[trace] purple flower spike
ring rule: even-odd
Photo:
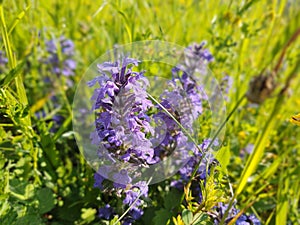
[[[50,66],[53,73],[59,76],[62,75],[69,77],[67,76],[71,76],[75,75],[76,63],[72,57],[73,57],[74,53],[74,45],[73,41],[62,36],[61,38],[60,36],[59,42],[55,41],[55,39],[46,42],[46,48],[49,55],[48,60],[47,58],[46,64]],[[72,82],[68,82],[68,83],[72,85]],[[60,53],[58,52],[60,49]]]

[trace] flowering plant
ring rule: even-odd
[[[193,205],[202,203],[207,199],[203,196],[204,184],[210,175],[211,167],[214,161],[213,155],[208,152],[210,148],[218,146],[218,139],[204,139],[199,143],[192,135],[195,131],[195,122],[207,107],[204,103],[209,99],[204,91],[203,86],[198,84],[194,73],[207,74],[207,63],[213,61],[213,57],[209,51],[203,48],[205,41],[198,45],[194,44],[186,48],[183,62],[172,68],[172,79],[168,81],[168,86],[159,97],[155,97],[148,93],[147,89],[151,84],[144,71],[137,71],[133,68],[138,66],[141,62],[136,59],[125,57],[119,58],[114,62],[106,62],[97,65],[99,75],[86,84],[90,87],[94,87],[94,93],[91,99],[93,103],[92,108],[95,115],[95,129],[90,135],[91,143],[97,146],[97,154],[99,158],[99,166],[95,178],[95,186],[106,191],[105,180],[109,179],[113,181],[113,188],[118,196],[124,196],[123,204],[129,206],[127,210],[128,214],[119,218],[125,224],[130,224],[141,217],[143,213],[142,207],[146,205],[140,198],[148,198],[148,185],[155,173],[154,169],[148,181],[143,175],[143,169],[149,168],[165,160],[169,157],[174,157],[179,166],[178,179],[171,181],[171,186],[180,190],[192,179],[193,193],[189,193],[193,198],[186,198],[187,204],[193,199]],[[108,202],[103,208],[99,209],[99,216],[107,220],[117,213]],[[215,198],[214,203],[206,210],[211,210],[218,201],[223,202],[223,198],[216,192],[219,197]],[[162,174],[168,167],[159,167]],[[218,222],[217,218],[212,216]]]

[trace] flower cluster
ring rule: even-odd
[[[179,65],[178,67],[182,70],[184,71],[191,76],[196,72],[204,75],[207,74],[207,65],[214,60],[213,56],[212,55],[209,51],[209,50],[204,48],[206,42],[204,41],[199,44],[195,43],[189,46],[185,49],[185,60],[183,65]]]
[[[101,88],[96,88],[92,99],[94,103],[93,108],[96,114],[95,130],[91,135],[92,143],[99,145],[100,143],[109,153],[111,157],[115,157],[126,162],[134,163],[138,165],[143,164],[150,164],[154,163],[153,157],[154,153],[151,141],[145,137],[155,132],[149,122],[149,117],[147,114],[148,109],[153,106],[152,102],[147,99],[146,89],[148,85],[148,80],[144,77],[143,72],[134,72],[131,67],[140,63],[134,59],[126,58],[121,62],[109,63],[105,63],[98,65],[99,71],[102,75],[89,82],[88,85],[93,87],[97,82]],[[104,157],[99,149],[99,156]],[[112,77],[107,76],[108,72]]]
[[[207,71],[207,64],[213,60],[213,57],[209,51],[203,48],[205,41],[200,44],[194,44],[186,48],[185,52],[185,61],[172,69],[172,79],[169,83],[170,90],[164,91],[160,98],[162,106],[170,111],[171,113],[190,134],[194,134],[194,128],[193,130],[194,123],[202,113],[203,109],[203,101],[207,100],[207,96],[204,94],[202,86],[198,84],[194,78],[194,72],[200,72],[205,75]],[[180,152],[188,154],[187,149],[197,155],[198,151],[194,144],[189,140],[184,132],[180,129],[175,121],[165,112],[159,112],[156,116],[163,120],[167,126],[165,138],[162,143],[162,144],[155,148],[156,155],[161,155],[162,152],[166,152],[170,154],[172,151],[168,146],[172,146],[176,145]]]
[[[101,75],[88,82],[88,86],[92,87],[98,84],[100,88],[95,88],[92,98],[93,104],[92,108],[96,115],[95,126],[95,130],[90,136],[92,144],[99,146],[98,153],[100,158],[110,158],[113,162],[114,158],[139,165],[145,166],[157,163],[171,154],[175,149],[182,154],[188,154],[188,151],[197,152],[192,142],[181,129],[178,123],[182,124],[188,132],[193,133],[193,123],[198,116],[202,113],[202,100],[206,98],[202,94],[202,90],[189,73],[193,73],[199,67],[195,65],[194,69],[184,64],[172,69],[173,78],[169,83],[169,89],[164,91],[159,98],[160,104],[155,104],[149,100],[147,94],[146,90],[149,84],[148,80],[144,75],[144,71],[140,72],[133,71],[133,66],[137,66],[140,61],[130,58],[126,58],[113,62],[108,62],[98,65],[98,70]],[[95,187],[102,189],[105,178],[112,177],[114,181],[114,187],[117,191],[125,196],[123,203],[127,205],[135,204],[124,221],[131,222],[137,219],[142,215],[142,211],[137,207],[141,205],[141,200],[136,200],[140,191],[142,196],[146,197],[148,188],[144,181],[132,184],[132,179],[128,175],[126,170],[115,171],[105,166],[100,167],[101,173],[95,173]],[[195,64],[195,56],[202,66],[213,59],[210,53],[206,50],[202,48],[203,44],[187,48],[186,54],[188,59],[186,63]],[[107,205],[99,211],[99,216],[105,219],[110,218],[115,212]],[[151,117],[157,123],[156,128],[152,126],[150,121]],[[203,66],[200,72],[205,72]],[[159,122],[162,126],[157,125]]]
[[[186,57],[185,63],[174,68],[173,69],[173,80],[178,80],[185,92],[193,107],[191,112],[186,114],[194,117],[191,121],[193,121],[202,113],[203,101],[208,98],[203,92],[201,86],[197,84],[193,76],[195,72],[206,74],[206,70],[205,65],[213,60],[212,55],[205,49],[203,47],[205,43],[203,42],[199,45],[192,45],[187,48],[185,53]],[[196,147],[192,148],[194,154],[189,160],[187,164],[178,171],[179,179],[171,181],[171,186],[175,187],[182,191],[183,191],[184,186],[191,178],[196,168],[197,168],[196,173],[191,182],[192,196],[195,201],[200,204],[203,200],[202,192],[200,184],[202,182],[206,182],[207,176],[210,176],[210,166],[214,163],[218,163],[216,159],[212,155],[208,153],[208,148],[212,148],[219,145],[218,140],[205,139],[196,149]],[[260,224],[259,220],[252,214],[249,216],[242,214],[237,220],[236,224]],[[223,93],[227,94],[232,85],[232,81],[231,77],[227,75],[222,79],[221,88]],[[215,207],[215,210],[220,212],[218,213],[219,220],[215,219],[216,225],[221,220],[226,209],[222,202],[220,207]],[[229,221],[238,214],[238,210],[232,207],[230,216],[226,219]],[[191,131],[193,130],[191,126],[189,126]],[[200,64],[200,67],[195,66]]]
[[[94,93],[91,99],[93,103],[92,109],[95,114],[95,129],[90,135],[91,143],[98,147],[98,157],[113,162],[117,160],[132,164],[141,167],[146,167],[160,162],[170,155],[175,151],[183,155],[189,155],[187,162],[178,172],[179,179],[171,182],[171,186],[178,188],[182,190],[186,182],[190,180],[196,167],[198,168],[192,182],[199,183],[206,180],[206,176],[210,173],[209,166],[215,160],[210,154],[204,155],[210,147],[219,146],[218,140],[205,139],[202,143],[196,146],[187,133],[194,134],[194,123],[203,112],[203,102],[208,100],[202,86],[198,84],[195,78],[195,73],[207,74],[207,64],[214,59],[208,50],[203,48],[205,44],[203,41],[200,45],[194,44],[186,49],[183,62],[172,69],[172,79],[168,82],[168,87],[158,98],[158,102],[152,102],[146,92],[150,82],[144,75],[145,71],[137,72],[132,69],[139,64],[138,60],[126,57],[113,62],[105,62],[97,66],[100,75],[87,83],[89,87],[99,86],[94,89]],[[95,175],[95,186],[103,190],[105,179],[109,178],[114,181],[113,188],[119,196],[124,196],[123,204],[130,207],[130,212],[122,219],[123,224],[131,224],[143,215],[143,201],[139,198],[148,196],[148,186],[145,181],[133,182],[134,178],[129,175],[129,168],[115,168],[104,164],[99,166],[99,170]],[[107,203],[103,208],[99,208],[99,217],[108,220],[117,212]],[[194,185],[193,196],[199,204],[202,200],[202,193],[199,185]]]
[[[55,39],[50,40],[46,42],[46,48],[49,55],[46,62],[51,68],[53,74],[59,75],[70,76],[74,75],[74,72],[76,68],[76,63],[73,58],[74,52],[74,44],[72,40],[68,39],[67,39],[63,36],[62,35],[59,39],[59,43],[57,43]]]
[[[117,159],[122,161],[145,166],[155,163],[154,151],[151,140],[147,136],[154,134],[154,129],[150,124],[150,118],[147,112],[154,105],[147,97],[146,89],[149,84],[147,79],[144,76],[144,72],[136,72],[131,68],[138,65],[139,61],[131,58],[124,58],[123,60],[111,63],[107,62],[97,66],[102,76],[97,77],[87,84],[91,87],[99,83],[99,88],[95,89],[92,99],[93,103],[93,109],[96,115],[95,130],[91,135],[91,141],[99,147],[98,154],[101,159],[107,157],[113,161]],[[146,197],[148,192],[148,187],[146,182],[142,181],[132,184],[132,178],[128,176],[127,170],[123,169],[118,171],[106,166],[100,166],[101,173],[95,173],[95,186],[103,190],[103,182],[106,178],[110,177],[114,180],[113,184],[118,193],[124,196],[123,204],[129,206],[134,204],[127,215],[123,220],[123,224],[130,224],[135,220],[139,219],[144,212],[138,208],[142,205],[142,201],[137,196]],[[109,218],[115,213],[112,209],[111,211],[107,205],[99,211],[99,216],[104,219]]]

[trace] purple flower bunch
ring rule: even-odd
[[[124,162],[137,167],[146,168],[162,161],[171,154],[188,155],[187,162],[178,172],[179,179],[171,182],[171,186],[183,190],[184,185],[189,181],[196,167],[201,163],[192,182],[193,196],[199,204],[203,199],[199,183],[205,181],[207,176],[210,172],[209,167],[215,160],[210,154],[204,155],[210,145],[211,148],[219,145],[218,140],[205,139],[201,144],[196,145],[191,139],[196,127],[194,123],[203,112],[204,102],[208,100],[202,86],[198,84],[194,73],[207,74],[207,64],[213,60],[211,53],[204,48],[205,42],[194,44],[188,47],[184,53],[184,61],[172,69],[172,78],[168,83],[168,87],[158,98],[158,102],[153,102],[147,92],[149,81],[144,75],[145,71],[138,72],[133,69],[141,62],[135,59],[125,57],[114,62],[106,62],[97,65],[99,75],[86,84],[90,87],[99,86],[94,89],[94,93],[91,99],[93,103],[92,109],[95,116],[95,129],[90,135],[91,143],[97,146],[98,157],[113,164],[118,161]],[[122,220],[123,224],[131,224],[143,215],[143,201],[139,198],[148,196],[148,184],[140,177],[142,181],[136,182],[136,177],[130,177],[130,167],[118,168],[104,164],[100,165],[98,171],[94,176],[95,182],[94,186],[104,190],[105,186],[104,181],[109,178],[114,181],[113,188],[118,196],[123,198],[123,205],[130,207],[129,213]],[[108,203],[103,208],[99,208],[99,217],[108,220],[117,213]],[[192,137],[196,140],[200,137]]]
[[[134,59],[124,58],[122,62],[118,61],[114,63],[107,62],[97,66],[102,75],[94,79],[87,84],[93,87],[97,82],[101,88],[96,88],[92,100],[94,102],[93,109],[96,115],[95,130],[91,135],[92,143],[103,146],[98,152],[99,157],[103,157],[107,150],[111,158],[116,158],[125,162],[129,162],[138,165],[145,165],[155,163],[153,158],[154,154],[151,141],[146,136],[155,133],[150,123],[150,119],[146,112],[154,105],[147,97],[146,89],[149,84],[148,80],[143,76],[144,72],[135,72],[131,69],[133,65],[137,66],[139,61]],[[112,76],[110,77],[106,74],[108,73]],[[105,148],[105,152],[101,151]]]
[[[144,213],[141,207],[143,202],[140,198],[141,197],[147,197],[148,195],[148,187],[146,183],[147,182],[142,181],[135,184],[124,190],[123,188],[122,193],[125,196],[123,202],[121,202],[125,205],[132,206],[125,218],[122,220],[122,224],[125,225],[130,225],[136,220],[140,219],[140,218],[143,214]],[[116,212],[113,207],[112,207],[108,204],[105,205],[105,206],[99,209],[98,216],[103,219],[110,220],[115,214],[116,216]],[[95,180],[97,183],[97,176],[99,176],[100,175],[95,175]]]
[[[198,146],[199,147],[194,149],[194,153],[193,157],[190,158],[187,164],[178,171],[179,178],[178,180],[174,180],[171,182],[171,186],[175,187],[182,191],[183,191],[184,185],[190,180],[193,173],[199,163],[201,163],[198,168],[196,173],[195,176],[192,181],[193,193],[192,193],[195,200],[199,203],[201,203],[203,198],[202,197],[202,193],[199,185],[201,181],[205,181],[208,174],[209,175],[210,174],[209,167],[215,160],[212,156],[211,154],[207,153],[209,145],[211,147],[218,146],[219,144],[217,140],[213,141],[213,143],[211,143],[212,139],[206,139]],[[208,155],[203,156],[204,153]]]
[[[185,63],[172,69],[173,78],[169,82],[168,88],[159,97],[159,104],[155,104],[149,100],[146,90],[149,85],[149,81],[144,75],[145,71],[139,72],[134,71],[133,66],[138,66],[139,60],[127,58],[113,62],[106,62],[97,66],[101,75],[88,82],[88,86],[92,87],[98,84],[100,88],[95,88],[92,98],[93,104],[92,108],[95,113],[95,129],[90,136],[92,144],[99,146],[98,153],[99,158],[109,158],[112,162],[117,159],[145,167],[159,162],[171,154],[175,149],[182,154],[194,153],[195,157],[191,158],[189,170],[196,164],[200,153],[178,124],[179,122],[188,132],[193,133],[193,123],[203,110],[201,101],[207,98],[203,94],[202,89],[191,76],[199,66],[197,64],[202,64],[201,72],[205,73],[206,64],[214,59],[212,55],[203,47],[204,43],[186,48],[186,58]],[[95,173],[95,187],[102,189],[105,178],[113,177],[115,191],[124,196],[123,205],[134,205],[124,219],[122,224],[130,224],[141,216],[143,212],[140,208],[142,201],[138,198],[139,192],[142,197],[147,197],[148,187],[145,181],[141,181],[134,184],[125,169],[117,171],[105,166],[100,166],[101,173]],[[99,210],[99,217],[109,220],[115,211],[107,205]],[[158,124],[154,128],[151,123],[151,118]],[[186,167],[180,170],[183,175]]]
[[[68,39],[67,39],[63,36],[62,35],[59,39],[58,44],[55,39],[50,40],[46,42],[46,47],[48,54],[49,52],[49,56],[46,61],[46,62],[51,68],[52,73],[53,73],[59,76],[59,75],[70,76],[74,75],[74,72],[76,68],[76,63],[73,58],[75,52],[74,51],[74,44],[72,40]]]
[[[194,134],[194,123],[203,111],[203,101],[207,100],[207,97],[203,91],[203,87],[196,82],[194,75],[197,71],[203,74],[207,74],[207,64],[213,60],[213,57],[209,51],[203,48],[205,41],[200,44],[192,44],[185,49],[184,56],[185,59],[183,63],[178,65],[172,69],[172,79],[169,83],[170,90],[164,91],[160,98],[162,106],[167,109],[190,134]],[[188,154],[187,148],[194,153],[194,156],[200,154],[194,143],[191,142],[186,135],[172,118],[165,112],[162,110],[154,116],[163,120],[167,126],[165,137],[162,143],[155,148],[155,152],[159,157],[163,152],[171,153],[170,146],[176,146],[182,154]],[[157,107],[161,109],[160,106]]]
[[[91,135],[91,143],[99,146],[98,155],[101,158],[106,158],[112,162],[119,160],[137,165],[146,166],[155,163],[154,151],[151,140],[146,137],[154,134],[154,130],[150,123],[150,118],[148,114],[148,110],[155,105],[147,98],[146,88],[149,84],[148,80],[144,77],[144,72],[135,72],[132,67],[138,65],[139,61],[131,58],[125,58],[116,62],[106,62],[98,66],[101,76],[97,77],[87,84],[91,87],[99,83],[99,88],[95,89],[92,99],[93,103],[93,108],[96,117],[95,124],[95,130]],[[147,183],[144,181],[137,182],[133,184],[132,179],[128,174],[126,169],[116,170],[110,167],[104,165],[99,168],[101,173],[95,173],[95,186],[103,190],[103,181],[110,176],[114,181],[113,186],[117,193],[124,196],[123,204],[128,206],[133,205],[126,217],[123,220],[123,224],[130,224],[135,220],[139,219],[144,212],[138,208],[142,205],[142,201],[137,197],[147,197],[148,191]],[[107,205],[99,210],[99,216],[104,219],[111,218],[114,214],[114,210],[110,210],[110,206]]]

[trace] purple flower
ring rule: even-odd
[[[109,173],[111,172],[111,168],[108,166],[102,166],[97,170],[99,171],[94,174],[94,187],[96,187],[102,190],[103,189],[103,185],[102,184],[105,179],[109,177]]]
[[[124,218],[124,219],[122,223],[122,225],[132,225],[134,221],[134,219],[129,217],[128,217]]]
[[[54,40],[49,40],[51,41],[47,41],[46,44],[46,49],[49,53],[56,54],[57,52],[57,48],[56,44]]]
[[[55,39],[50,40],[46,42],[46,47],[47,51],[49,54],[49,56],[46,62],[51,68],[52,72],[57,75],[72,76],[74,75],[74,72],[76,68],[76,63],[72,57],[74,54],[74,44],[70,39],[66,39],[64,36],[60,37],[58,44]],[[71,82],[67,82],[70,83],[72,86]]]
[[[148,195],[148,187],[146,183],[147,182],[141,181],[131,186],[131,188],[127,190],[125,190],[125,198],[123,201],[123,203],[129,205],[133,204],[133,203],[137,198],[139,194],[139,192],[142,197],[147,197]],[[135,206],[136,207],[140,205],[141,204],[141,200],[140,199],[136,201]]]
[[[252,214],[248,216],[245,214],[243,214],[237,219],[236,224],[237,225],[259,225],[261,224],[257,217],[253,214]]]
[[[136,200],[138,196],[138,192],[132,189],[128,189],[130,190],[125,190],[125,199],[123,201],[124,204],[130,205]],[[141,201],[139,200],[137,200],[135,204],[135,206],[139,206]]]
[[[103,176],[97,173],[95,173],[94,176],[94,181],[95,179],[94,186],[95,187],[96,187],[100,189],[103,189],[102,183],[105,179]]]
[[[5,53],[2,51],[0,51],[0,65],[6,65],[8,63],[8,59],[5,57]]]
[[[205,139],[200,146],[200,148],[204,150],[204,151],[207,150],[207,149],[211,143],[211,139],[209,138],[210,139]],[[218,146],[219,144],[218,140],[216,138],[210,147]]]
[[[195,44],[190,46],[186,49],[184,62],[172,69],[173,78],[169,82],[168,88],[159,97],[160,104],[154,105],[146,91],[149,85],[149,81],[144,75],[145,71],[137,72],[132,69],[141,62],[135,59],[125,57],[114,62],[107,62],[97,65],[99,76],[88,82],[87,85],[94,88],[94,93],[91,99],[96,118],[95,123],[95,131],[90,135],[92,143],[98,146],[105,146],[113,163],[113,158],[142,167],[146,167],[159,162],[171,154],[181,159],[186,159],[187,163],[179,172],[180,179],[171,184],[179,188],[183,188],[184,183],[191,178],[193,172],[202,156],[202,151],[206,151],[210,140],[205,140],[200,146],[201,151],[195,148],[194,144],[181,129],[177,122],[181,123],[192,135],[194,131],[194,122],[203,111],[203,101],[207,101],[207,96],[203,95],[203,87],[198,84],[193,76],[194,72],[206,73],[207,64],[212,61],[213,57],[208,50],[203,48],[204,42],[199,45]],[[145,181],[132,184],[135,177],[130,177],[129,168],[123,168],[118,173],[110,171],[110,176],[114,181],[114,187],[120,195],[124,195],[123,204],[128,206],[134,204],[128,215],[122,220],[123,224],[131,224],[143,215],[142,207],[144,202],[137,196],[148,197],[148,187]],[[199,182],[205,180],[210,171],[207,171],[207,164],[211,163],[211,160],[204,160],[200,166],[193,182],[194,190],[193,194],[200,203],[202,198]],[[98,187],[102,187],[103,177],[94,177]],[[156,127],[152,128],[151,118],[155,121],[160,121]],[[104,150],[99,149],[98,154],[102,159]],[[215,140],[214,145],[218,144]]]
[[[72,56],[74,53],[74,45],[73,41],[72,41],[69,39],[67,39],[63,36],[61,36],[60,39],[61,50],[64,55],[68,56]]]
[[[144,213],[142,209],[137,208],[133,207],[130,211],[129,214],[133,219],[134,220],[138,220],[143,214]]]
[[[108,204],[106,204],[105,207],[99,209],[98,215],[99,217],[107,220],[111,219],[114,213],[114,211],[112,207]]]
[[[185,51],[185,63],[186,64],[177,66],[182,69],[186,72],[192,76],[194,72],[198,72],[201,74],[206,74],[207,72],[207,64],[213,61],[214,59],[212,55],[208,50],[203,48],[206,43],[204,41],[199,44],[193,44],[187,47]]]
[[[146,89],[149,84],[148,80],[144,77],[143,72],[133,72],[131,67],[137,65],[140,61],[130,58],[126,58],[113,62],[106,62],[98,65],[100,76],[87,83],[91,87],[98,83],[101,88],[96,88],[92,97],[93,105],[93,110],[99,110],[96,115],[95,128],[96,132],[99,136],[100,142],[116,157],[127,162],[136,163],[140,165],[153,162],[154,152],[151,141],[146,138],[147,133],[153,134],[154,130],[149,123],[149,117],[146,112],[154,105],[147,97]],[[98,144],[93,132],[91,138],[93,143]]]
[[[129,184],[131,182],[131,178],[128,175],[126,170],[124,169],[119,172],[114,174],[113,176],[114,182],[114,186],[117,188],[124,188],[127,186],[124,184]]]

